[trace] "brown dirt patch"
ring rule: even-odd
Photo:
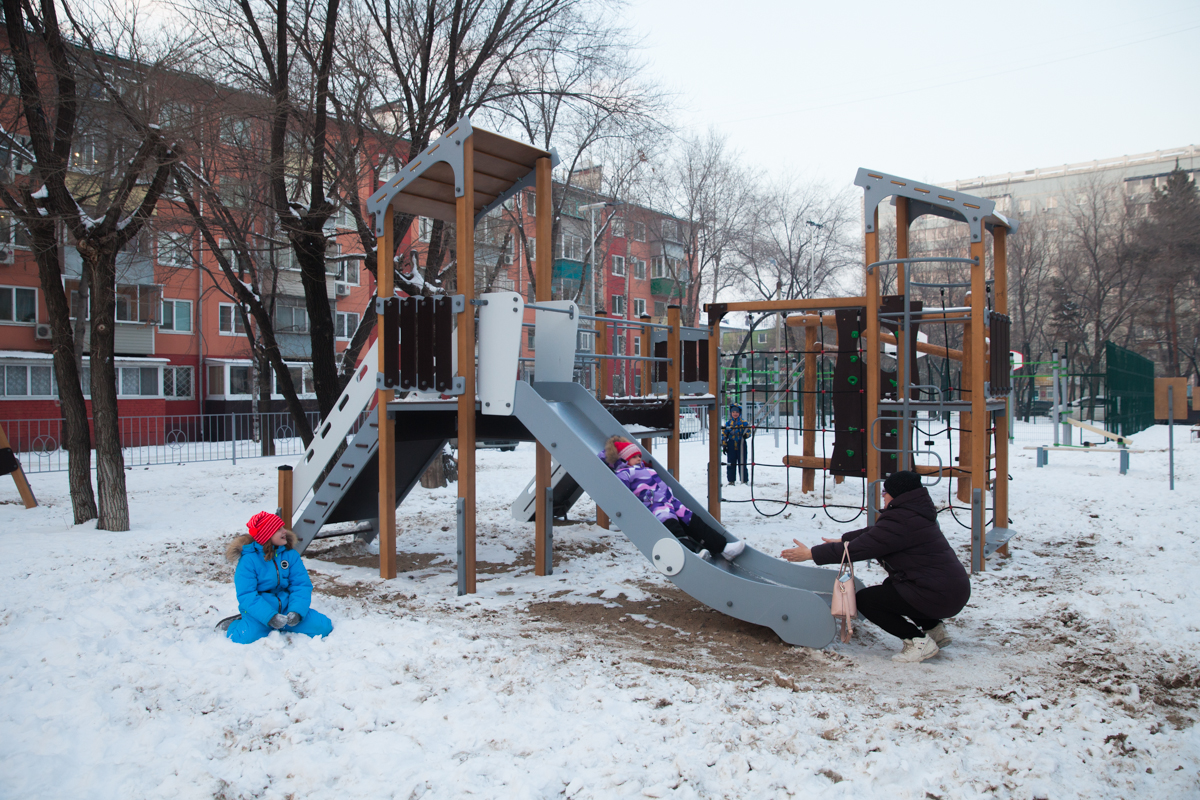
[[[738,620],[706,607],[675,587],[642,586],[653,598],[647,601],[632,601],[622,594],[618,599],[604,603],[577,603],[550,601],[531,604],[528,609],[531,623],[563,633],[590,637],[604,642],[606,647],[622,651],[623,655],[651,666],[724,675],[736,674],[774,680],[775,673],[815,676],[828,670],[832,663],[843,658],[839,655],[786,644],[770,629]],[[635,619],[629,615],[644,615],[645,620]]]

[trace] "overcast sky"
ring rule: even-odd
[[[930,183],[1070,163],[1200,143],[1200,1],[1180,0],[1061,2],[1055,1],[885,3],[876,1],[804,3],[758,0],[633,0],[628,8],[634,28],[644,37],[644,57],[651,73],[677,96],[681,132],[701,133],[710,127],[727,135],[749,164],[765,171],[785,170],[824,182],[835,191],[850,186],[859,165]]]

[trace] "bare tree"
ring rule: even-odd
[[[138,63],[137,38],[130,29],[94,26],[73,16],[70,4],[62,3],[79,48],[66,40],[54,0],[44,0],[37,6],[4,0],[4,14],[9,43],[15,61],[23,112],[35,161],[34,174],[44,185],[32,194],[49,216],[62,222],[75,242],[90,282],[90,344],[91,390],[97,458],[98,529],[129,530],[129,517],[117,406],[115,343],[117,256],[125,247],[136,240],[155,208],[177,155],[162,133],[144,117],[145,94],[136,90],[156,65]],[[81,143],[78,128],[84,124],[106,135]],[[72,153],[85,150],[95,166],[71,163]],[[96,37],[105,36],[106,52],[123,51],[119,60],[102,52]]]

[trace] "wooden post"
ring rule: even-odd
[[[26,509],[30,509],[37,506],[37,502],[22,468],[18,463],[16,469],[11,473],[19,494]],[[2,425],[0,425],[0,449],[9,449],[11,446]]]
[[[395,433],[395,421],[387,414],[387,406],[394,398],[394,390],[380,388],[377,392],[376,412],[378,435],[377,461],[378,465],[378,482],[379,570],[382,579],[395,579],[397,572],[395,553],[396,546]],[[377,297],[385,300],[394,297],[394,221],[390,205],[384,212],[384,236],[377,238]],[[382,313],[377,315],[378,371],[383,373],[386,368],[386,350],[397,345],[398,331],[386,331],[385,317]]]
[[[606,355],[608,351],[607,343],[608,331],[608,324],[603,318],[607,317],[607,312],[598,309],[594,315],[603,319],[595,321],[594,350],[596,355]],[[609,361],[605,359],[599,359],[597,370],[598,378],[596,393],[597,400],[601,402],[607,397],[610,380]],[[606,513],[597,504],[597,525],[605,530],[609,529],[610,522]]]
[[[879,450],[880,442],[878,426],[873,423],[879,416],[880,387],[881,379],[879,359],[880,347],[878,339],[879,327],[880,291],[879,268],[865,275],[866,289],[866,318],[864,330],[859,334],[863,344],[863,361],[866,374],[866,413],[864,423],[867,427],[868,437],[865,455],[867,480],[877,509],[880,500],[879,487],[872,484],[881,477]],[[872,230],[865,234],[865,257],[868,266],[879,260],[878,221],[879,216],[877,207],[874,211]]]
[[[804,356],[803,399],[803,448],[802,452],[805,457],[815,457],[815,441],[816,407],[818,400],[816,393],[817,381],[817,359],[815,350],[819,336],[818,322],[802,327]],[[815,470],[806,467],[802,474],[802,492],[810,493],[815,491]]]
[[[1011,400],[1011,394],[1005,401],[1005,409],[1000,412],[995,425],[995,468],[996,472],[993,497],[995,526],[1007,528],[1009,523],[1008,507],[1009,503],[1009,452],[1009,411],[1008,404]],[[1007,315],[1007,229],[998,225],[993,230],[993,286],[996,312]],[[995,352],[991,357],[1003,359],[1003,363],[1010,364],[1010,353]],[[1008,543],[997,550],[1001,556],[1009,556]]]
[[[552,213],[553,209],[551,169],[550,159],[542,158],[537,160],[535,177],[536,203],[535,236],[537,249],[535,255],[536,290],[535,299],[539,302],[552,300]],[[549,538],[547,534],[552,531],[553,519],[546,519],[547,494],[550,490],[551,476],[551,457],[549,451],[539,442],[535,450],[535,575],[542,576],[547,573],[546,545]]]
[[[972,363],[970,379],[972,417],[971,426],[971,449],[969,465],[971,477],[971,489],[981,489],[985,509],[987,504],[988,436],[988,420],[984,385],[987,377],[986,368],[986,336],[987,332],[986,301],[986,283],[984,243],[986,231],[981,229],[980,241],[971,244],[971,256],[978,258],[978,263],[971,267],[972,296],[971,301],[971,332],[969,343],[964,345],[964,352],[970,352]],[[982,551],[978,556],[981,571],[986,568]],[[980,548],[986,547],[986,529],[979,543]]]
[[[719,522],[721,518],[721,480],[720,467],[721,455],[720,440],[721,436],[719,398],[719,349],[721,338],[720,334],[722,315],[716,313],[710,308],[708,313],[709,321],[709,336],[708,359],[709,382],[708,391],[713,398],[713,403],[708,413],[709,441],[708,494],[708,511]]]
[[[668,364],[668,391],[672,409],[673,434],[668,440],[668,470],[678,481],[680,477],[679,460],[679,443],[680,387],[682,361],[680,332],[681,314],[679,305],[673,304],[668,306],[668,322],[669,326],[667,354],[671,360]]]
[[[909,258],[909,199],[905,197],[895,196],[895,202],[897,249],[897,259],[903,259]],[[897,279],[896,294],[902,294],[905,281],[906,265],[900,263],[897,267]]]
[[[643,345],[639,354],[644,357],[653,355],[652,336],[653,328],[649,327],[651,317],[647,314],[643,314],[640,319],[643,324],[642,333]],[[640,364],[641,377],[642,375],[640,396],[645,397],[649,395],[653,376],[653,362],[643,360]],[[648,454],[652,452],[653,438],[642,438],[641,444]]]
[[[284,527],[291,530],[293,521],[293,468],[289,465],[280,465],[278,469],[278,505],[280,509],[280,516],[284,523]]]
[[[458,328],[458,369],[465,382],[463,394],[459,396],[457,405],[458,441],[458,495],[464,502],[464,542],[465,594],[474,594],[476,589],[476,341],[473,299],[475,294],[474,277],[474,139],[472,134],[463,141],[462,195],[456,197],[456,215],[457,261],[456,274],[457,292],[464,297],[465,305]]]

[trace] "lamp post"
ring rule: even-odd
[[[810,299],[813,295],[813,285],[815,278],[815,269],[814,265],[815,249],[813,246],[815,235],[815,231],[810,231],[810,267],[808,279],[807,294]],[[812,228],[819,230],[823,229],[826,225],[807,219],[806,224]]]

